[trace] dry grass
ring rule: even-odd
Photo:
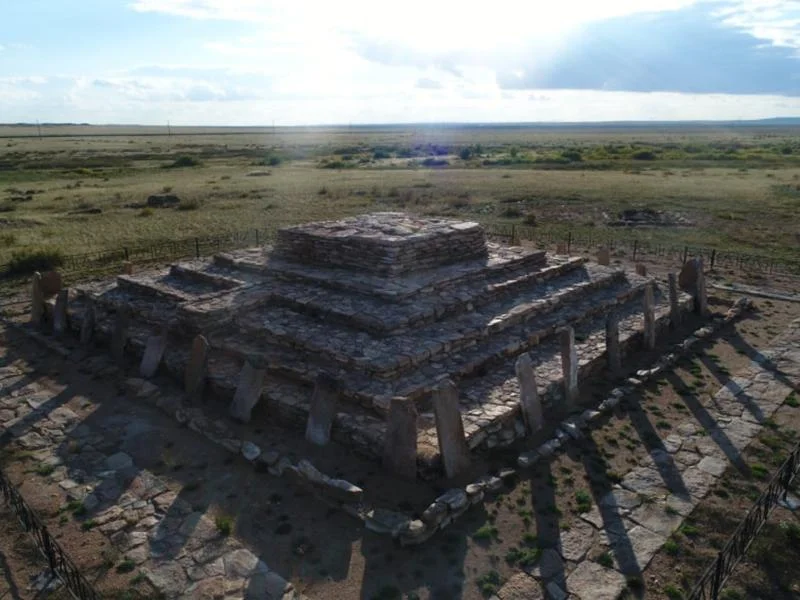
[[[239,135],[204,135],[27,138],[0,139],[0,205],[13,209],[0,216],[0,233],[6,243],[0,248],[0,261],[6,261],[13,250],[33,246],[51,246],[70,254],[137,243],[329,218],[375,210],[399,210],[483,220],[521,223],[534,217],[540,227],[567,226],[576,230],[601,229],[623,208],[646,207],[680,213],[695,223],[695,227],[636,230],[635,236],[657,240],[764,252],[787,257],[797,248],[795,216],[800,205],[800,162],[796,155],[775,155],[776,145],[792,140],[792,131],[776,131],[764,146],[758,130],[735,133],[688,129],[677,132],[623,130],[431,129],[390,128],[369,130],[281,130]],[[578,146],[589,157],[611,145],[660,148],[664,161],[591,161],[562,165],[525,163],[502,167],[483,167],[480,159],[460,160],[456,153],[442,156],[450,166],[430,169],[419,166],[420,159],[398,158],[406,147],[421,156],[455,150],[462,145],[482,145],[485,157],[502,160],[512,155],[533,160]],[[668,148],[698,146],[710,151],[727,142],[750,149],[736,161],[692,161]],[[143,213],[141,205],[149,195],[168,188],[196,210],[157,209]],[[197,157],[201,166],[165,169],[180,156]],[[372,161],[376,146],[395,149],[391,159]],[[318,167],[323,159],[356,167],[339,170]],[[281,165],[264,168],[275,155],[282,157]],[[21,132],[15,128],[0,128],[0,133]]]

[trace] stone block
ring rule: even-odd
[[[83,314],[83,319],[81,324],[80,339],[80,343],[84,346],[90,345],[94,339],[96,322],[96,308],[94,299],[87,296],[85,300],[85,306]]]
[[[682,315],[679,304],[679,300],[677,280],[675,273],[668,273],[668,290],[670,306],[670,325],[674,328],[680,327],[682,320]]]
[[[575,335],[573,327],[564,327],[559,334],[564,391],[567,404],[570,409],[574,408],[579,396],[578,381],[578,359],[575,344]]]
[[[329,442],[331,429],[337,406],[340,389],[338,381],[326,373],[320,373],[316,379],[310,406],[305,435],[306,440],[317,445],[324,446]]]
[[[205,384],[209,344],[205,337],[201,335],[197,335],[193,340],[188,362],[185,373],[184,382],[184,390],[188,397],[194,399],[198,398],[202,395]]]
[[[55,336],[63,336],[67,330],[68,325],[67,318],[67,307],[69,295],[69,289],[62,289],[57,293],[53,313],[53,332]]]
[[[265,373],[264,369],[257,368],[249,361],[245,361],[240,372],[238,385],[233,399],[229,409],[229,413],[233,418],[246,423],[250,421],[252,410],[259,400],[261,396]]]
[[[167,336],[166,332],[160,335],[150,336],[147,340],[144,353],[140,365],[140,375],[145,378],[152,378],[157,372],[167,345]]]
[[[604,247],[598,250],[597,259],[598,264],[605,266],[610,265],[610,252],[608,248]]]
[[[417,419],[418,415],[414,401],[403,397],[396,397],[391,399],[383,454],[383,464],[386,469],[396,474],[409,479],[415,479],[417,471],[416,459],[417,455]]]
[[[33,276],[31,282],[31,298],[30,321],[33,326],[37,327],[41,326],[44,318],[44,302],[45,298],[42,283],[42,275],[37,271]]]
[[[516,373],[520,389],[520,404],[527,431],[532,434],[540,430],[543,424],[543,419],[541,401],[539,397],[533,363],[528,353],[523,353],[518,358],[515,365]]]
[[[111,343],[111,351],[113,359],[119,364],[124,363],[124,356],[129,334],[128,332],[131,318],[129,306],[122,305],[118,307],[114,322],[114,326]]]
[[[635,271],[637,275],[643,276],[647,276],[647,269],[645,265],[641,263],[636,263],[635,267]]]
[[[464,432],[463,424],[459,407],[458,393],[454,384],[449,380],[445,380],[433,391],[433,404],[438,442],[446,476],[451,479],[466,470],[470,464],[470,455]]]
[[[609,372],[615,377],[619,376],[622,371],[622,362],[621,349],[619,335],[619,317],[618,313],[612,311],[607,317],[605,331],[605,340]]]
[[[645,287],[643,299],[644,331],[644,335],[645,349],[650,350],[655,349],[656,343],[655,302],[654,298],[653,283],[648,283]]]
[[[45,298],[51,297],[57,294],[62,288],[62,275],[57,271],[49,271],[41,274],[41,282],[42,292]]]

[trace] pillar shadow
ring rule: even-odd
[[[561,557],[561,531],[556,501],[556,491],[553,483],[554,477],[550,460],[538,463],[531,476],[531,503],[533,507],[536,530],[539,546],[543,549],[554,549]],[[565,568],[563,560],[559,559],[556,564],[550,566],[556,571],[546,582],[542,580],[542,590],[545,597],[550,597],[546,590],[546,583],[555,582],[565,593],[567,589]]]

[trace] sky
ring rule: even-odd
[[[392,3],[373,0],[0,0],[0,122],[68,122],[195,125],[291,125],[426,122],[524,122],[648,120],[718,120],[800,117],[800,0],[507,0],[503,2],[436,0],[407,0]]]

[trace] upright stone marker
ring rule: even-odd
[[[557,243],[556,255],[567,255],[568,253],[567,246],[568,245],[562,242]]]
[[[252,409],[258,402],[261,396],[265,374],[265,369],[261,368],[257,368],[248,360],[246,360],[240,372],[238,385],[236,390],[235,395],[229,408],[229,413],[233,418],[246,423],[250,422]]]
[[[43,294],[45,298],[51,297],[61,291],[62,287],[62,275],[57,271],[48,271],[41,275],[42,279],[41,281]]]
[[[708,305],[703,259],[701,258],[695,259],[697,266],[697,274],[695,300],[695,309],[701,316],[705,317],[709,315]]]
[[[167,345],[167,334],[165,330],[162,334],[148,337],[140,366],[140,375],[144,378],[148,379],[153,377],[157,372]]]
[[[681,326],[682,316],[679,304],[678,294],[677,279],[675,273],[668,273],[668,284],[670,308],[670,323],[673,328]]]
[[[338,381],[328,374],[322,372],[317,376],[311,401],[305,436],[306,440],[320,446],[327,445],[330,439],[330,433],[336,410],[340,390]]]
[[[635,267],[635,271],[637,275],[643,276],[647,276],[647,269],[645,265],[641,263],[636,263]]]
[[[578,382],[578,362],[574,330],[572,327],[566,327],[561,330],[559,335],[565,397],[569,409],[574,408],[579,395]]]
[[[63,289],[58,292],[54,306],[53,313],[53,332],[55,336],[61,336],[67,331],[67,309],[69,290],[67,289]]]
[[[690,259],[682,267],[678,277],[678,284],[681,289],[694,295],[696,293],[698,264],[697,266],[696,259]]]
[[[31,309],[30,313],[31,319],[31,324],[37,327],[42,325],[44,317],[44,295],[42,287],[42,276],[39,272],[35,272],[32,279],[31,286]]]
[[[615,312],[610,312],[606,320],[605,337],[607,354],[608,366],[610,372],[614,377],[619,376],[622,370],[621,349],[619,337],[619,315]]]
[[[128,275],[132,275],[134,271],[133,263],[129,261],[124,261],[122,264],[122,270],[123,274]]]
[[[402,397],[396,397],[391,399],[383,454],[383,466],[389,471],[395,474],[408,479],[415,479],[417,471],[417,410],[413,400]]]
[[[128,331],[130,323],[130,308],[126,305],[122,305],[118,307],[115,319],[114,329],[112,334],[111,347],[112,355],[115,361],[119,364],[123,364],[125,350],[128,338]]]
[[[88,346],[93,340],[95,331],[96,319],[96,313],[95,302],[93,298],[86,296],[85,301],[85,305],[81,327],[80,336],[80,341],[81,345]]]
[[[520,389],[520,402],[523,418],[528,431],[531,434],[535,433],[541,428],[543,423],[542,408],[538,392],[533,362],[527,352],[520,355],[517,360],[515,366],[516,373]]]
[[[189,398],[194,399],[201,397],[205,383],[207,362],[209,345],[205,337],[201,335],[197,335],[193,340],[188,363],[186,367],[184,385],[185,392]]]
[[[610,265],[610,252],[607,247],[603,247],[598,250],[597,259],[598,264],[606,266]]]
[[[458,392],[453,382],[448,379],[444,381],[434,390],[432,400],[434,411],[439,448],[446,476],[451,478],[456,476],[468,468],[471,462],[469,449],[466,441],[463,424],[459,407]]]
[[[646,349],[651,350],[655,349],[656,343],[655,316],[655,308],[653,284],[649,283],[645,286],[643,303],[644,321],[644,339]]]

